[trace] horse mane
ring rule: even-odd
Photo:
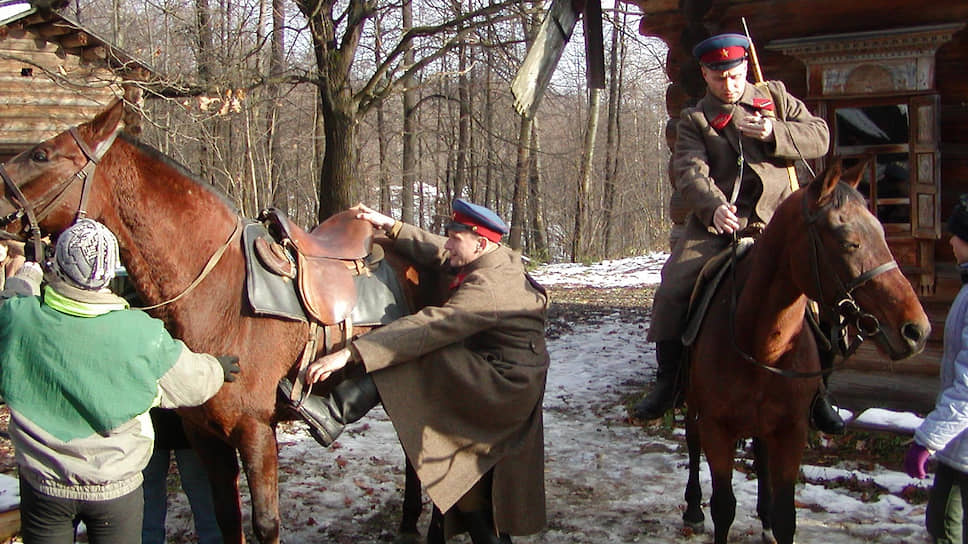
[[[218,187],[202,179],[182,164],[174,159],[155,148],[143,142],[135,136],[123,131],[119,133],[119,138],[132,146],[142,153],[159,162],[160,162],[173,169],[179,174],[192,182],[200,188],[211,193],[219,199],[234,213],[238,215],[240,212],[234,202]]]

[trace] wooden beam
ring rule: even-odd
[[[85,47],[91,44],[91,36],[84,32],[78,31],[78,32],[65,36],[59,40],[63,47],[68,49]]]
[[[94,45],[96,46],[85,47],[81,49],[81,59],[85,62],[103,61],[106,57],[106,47],[102,45]]]
[[[44,23],[31,26],[30,30],[45,38],[52,38],[70,33],[75,30],[71,27],[62,24],[52,23]]]

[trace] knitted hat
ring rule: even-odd
[[[80,288],[95,291],[104,288],[114,276],[120,262],[117,239],[111,231],[102,224],[90,219],[81,219],[60,234],[57,240],[55,252],[54,268],[59,277]]]
[[[947,227],[949,232],[967,242],[968,242],[968,193],[960,195],[958,203],[955,206],[949,218]]]

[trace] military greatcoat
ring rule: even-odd
[[[650,341],[679,340],[684,328],[693,285],[706,261],[728,246],[731,235],[717,235],[712,225],[715,209],[731,200],[734,185],[742,174],[742,180],[735,204],[741,228],[754,221],[768,222],[779,205],[792,191],[786,167],[790,160],[819,158],[827,152],[829,141],[828,127],[823,119],[812,115],[800,100],[788,93],[781,82],[770,81],[766,90],[749,83],[737,104],[726,103],[709,93],[695,107],[683,110],[677,128],[677,138],[672,164],[674,183],[690,210],[682,237],[678,240],[662,270],[662,279],[654,300],[652,321],[648,337]],[[735,123],[757,111],[765,116],[772,112],[775,141],[765,142],[742,136]],[[742,171],[738,159],[742,150]]]
[[[371,373],[386,410],[413,465],[433,502],[445,513],[484,475],[493,468],[492,502],[497,530],[513,535],[532,534],[545,526],[544,462],[542,404],[549,361],[544,334],[548,303],[545,291],[526,276],[519,254],[501,246],[460,269],[459,282],[446,303],[437,307],[428,307],[355,339],[353,345],[367,372]],[[442,267],[446,265],[445,238],[406,224],[391,231],[395,249],[421,263]]]

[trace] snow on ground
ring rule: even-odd
[[[682,495],[686,478],[686,454],[681,434],[670,440],[628,423],[622,398],[639,393],[651,381],[656,361],[653,346],[645,341],[646,321],[628,322],[617,312],[596,322],[575,324],[548,341],[552,359],[544,404],[548,529],[537,535],[513,539],[517,544],[710,542],[712,525],[707,507],[707,536],[684,536],[681,530]],[[389,420],[379,407],[345,433],[334,447],[324,451],[309,437],[301,423],[280,426],[280,480],[284,543],[340,542],[360,544],[390,542],[399,520],[404,458]],[[927,541],[923,527],[924,505],[911,505],[897,495],[885,493],[875,502],[862,502],[845,488],[802,483],[798,488],[798,542],[848,543],[859,542],[918,544]],[[655,284],[665,255],[658,254],[586,266],[569,264],[542,266],[533,275],[547,286],[579,285],[607,287]],[[895,493],[909,485],[928,487],[930,480],[914,480],[899,472],[883,469],[860,472],[846,459],[837,467],[803,467],[808,478],[872,480]],[[756,482],[738,471],[733,478],[738,503],[736,520],[731,531],[731,542],[760,542],[759,525],[755,517]],[[191,542],[190,510],[180,494],[170,507],[169,530],[170,542]],[[920,421],[911,414],[874,413],[881,423],[912,428]],[[703,491],[708,501],[710,489],[708,470],[703,465]],[[426,506],[420,528],[424,531],[429,514]],[[466,544],[470,540],[461,535],[451,541]],[[242,496],[248,511],[248,496]]]

